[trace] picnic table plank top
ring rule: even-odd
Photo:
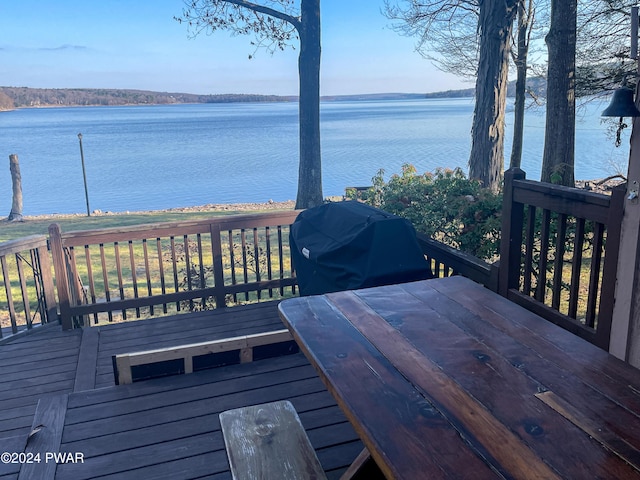
[[[640,373],[609,354],[463,277],[446,278],[285,300],[279,308],[284,321],[359,434],[380,469],[391,478],[480,478],[640,478]]]

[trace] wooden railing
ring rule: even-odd
[[[95,323],[225,307],[244,302],[277,299],[298,294],[288,243],[289,227],[299,212],[281,212],[65,233],[54,223],[50,228],[49,247],[54,263],[58,302],[55,298],[46,237],[36,236],[0,244],[0,263],[6,302],[0,297],[0,311],[7,310],[7,329],[15,333],[22,326],[29,328],[38,314],[42,324],[57,318],[56,309],[64,329]],[[421,235],[418,240],[435,276],[464,275],[606,349],[610,333],[624,187],[609,196],[526,180],[521,169],[506,172],[500,262],[492,265]]]
[[[50,227],[50,244],[55,267],[61,320],[65,329],[97,323],[224,307],[241,302],[279,299],[296,294],[296,279],[292,266],[288,240],[289,228],[299,212],[287,212],[215,218],[204,220],[74,232],[62,232],[56,223]],[[494,284],[495,275],[489,265],[435,241],[421,237],[420,242],[436,276],[462,274],[490,286]]]
[[[526,180],[523,170],[513,169],[506,172],[504,192],[499,280],[499,293],[603,348],[608,349],[611,326],[623,204],[625,191],[624,186],[614,189],[611,196],[577,189]]]
[[[205,220],[155,224],[132,227],[62,233],[55,223],[49,229],[52,254],[56,271],[60,313],[63,328],[68,329],[76,325],[159,315],[180,312],[225,307],[238,302],[282,298],[296,293],[296,283],[290,260],[288,237],[289,227],[299,211],[212,218]]]
[[[47,236],[35,235],[0,244],[0,320],[2,324],[0,331],[0,339],[7,333],[15,334],[20,330],[32,328],[34,325],[57,321],[56,305],[51,265],[47,247]]]
[[[421,233],[417,234],[418,241],[435,277],[439,278],[454,275],[461,275],[471,279],[483,285],[493,291],[498,291],[498,262],[491,264],[474,256],[461,251],[435,240]]]

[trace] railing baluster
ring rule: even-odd
[[[261,282],[260,265],[260,248],[258,234],[258,229],[254,227],[253,232],[254,254],[255,278],[256,282]],[[257,291],[257,298],[261,300],[261,291],[259,288]]]
[[[158,259],[158,264],[159,278],[161,290],[161,294],[164,296],[166,293],[166,288],[164,274],[163,257],[161,240],[158,236],[156,239],[156,247]],[[166,302],[162,304],[163,306],[163,313],[167,313],[168,309],[167,308],[167,304]]]
[[[173,271],[174,287],[174,292],[179,292],[178,273],[177,261],[176,254],[176,250],[175,237],[171,235],[170,239],[171,253],[172,267]],[[181,310],[180,301],[176,301],[176,309],[178,312]]]
[[[282,228],[279,224],[277,227],[278,252],[279,264],[279,279],[282,280],[284,279],[284,256],[283,237]],[[284,296],[284,287],[281,285],[279,290],[280,296]],[[293,268],[293,261],[292,264],[292,270]]]
[[[524,275],[523,290],[527,295],[531,295],[533,291],[532,288],[532,279],[534,275],[533,266],[533,255],[535,234],[536,216],[536,207],[530,205],[527,210],[527,221],[525,229],[525,244],[524,267]]]
[[[197,240],[198,257],[199,265],[199,280],[197,288],[202,289],[206,288],[206,280],[204,267],[203,252],[201,234],[198,233],[196,236]],[[201,297],[201,308],[204,310],[206,307],[206,296]]]
[[[42,268],[40,264],[39,257],[37,249],[30,249],[30,256],[32,269],[33,281],[36,297],[37,313],[40,317],[40,324],[44,325],[46,322],[47,313],[46,308],[46,302],[44,298],[44,288],[41,275]]]
[[[604,247],[603,241],[604,233],[604,226],[597,221],[594,226],[592,254],[590,272],[590,277],[585,324],[594,329],[595,324],[600,281],[600,277],[602,265],[602,254]]]
[[[150,273],[150,265],[149,260],[147,242],[146,238],[142,240],[144,261],[146,278],[147,288],[147,293],[149,297],[153,296],[152,285]],[[154,314],[154,309],[153,305],[150,305],[149,308],[150,315],[153,316]]]
[[[116,268],[118,281],[118,285],[120,297],[120,301],[125,299],[123,279],[123,274],[121,264],[119,245],[119,242],[114,242],[114,248],[116,264]],[[127,319],[127,314],[125,308],[121,309],[123,321]]]
[[[191,292],[193,290],[192,285],[192,275],[190,254],[189,247],[189,242],[188,235],[184,235],[183,238],[184,249],[185,267],[185,272],[187,285],[186,287],[187,291]],[[193,302],[193,298],[189,297],[189,311],[193,311],[194,306]]]
[[[131,273],[133,292],[133,298],[139,298],[137,280],[137,275],[135,261],[134,257],[133,242],[132,240],[129,240],[128,245],[129,257]],[[140,318],[140,308],[136,306],[135,312],[136,310],[136,318]]]
[[[236,271],[236,263],[234,243],[234,235],[232,230],[228,230],[228,240],[229,248],[230,264],[231,282],[232,286],[237,284]],[[235,292],[233,295],[233,302],[237,304],[237,295]]]
[[[16,313],[13,300],[11,285],[11,278],[9,272],[7,261],[4,255],[0,257],[0,265],[2,269],[3,276],[8,308],[12,333],[17,333],[17,324]]]
[[[265,229],[265,236],[267,271],[267,278],[270,282],[273,278],[272,273],[272,262],[271,247],[270,228],[268,225]],[[273,298],[273,288],[268,288],[269,298]]]
[[[105,252],[103,243],[99,243],[99,247],[101,264],[104,289],[105,298],[105,302],[109,303],[111,301],[110,292],[110,288],[108,278],[108,269],[107,269]],[[111,310],[109,308],[108,313],[108,321],[113,323],[113,315]]]
[[[19,283],[21,288],[21,294],[24,312],[25,322],[28,330],[32,328],[32,323],[27,287],[27,283],[25,277],[23,266],[24,261],[22,256],[18,252],[15,256]]]
[[[579,217],[576,221],[576,230],[573,248],[574,248],[574,253],[572,263],[571,284],[570,288],[568,312],[568,316],[576,320],[577,315],[581,278],[584,242],[585,230],[585,220]]]
[[[245,284],[248,283],[248,273],[247,254],[247,250],[246,235],[245,230],[243,227],[240,231],[241,241],[242,256],[243,266],[243,279]],[[249,292],[245,292],[245,300],[248,301],[249,299]]]
[[[87,269],[87,273],[89,285],[90,298],[92,303],[96,303],[96,297],[94,279],[93,275],[91,258],[90,253],[90,249],[89,245],[85,245],[85,257]],[[93,315],[94,320],[94,324],[98,324],[98,316],[96,312]]]
[[[555,245],[555,253],[553,282],[552,295],[552,308],[556,310],[560,310],[560,300],[561,296],[563,271],[565,248],[565,241],[567,226],[567,217],[564,213],[558,216],[558,222],[557,235]]]
[[[538,264],[539,271],[538,272],[538,279],[535,297],[539,302],[544,302],[546,290],[547,269],[549,253],[549,234],[551,217],[549,209],[544,209],[542,216],[541,234],[540,243],[540,258]]]

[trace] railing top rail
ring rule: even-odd
[[[47,245],[47,236],[43,235],[33,235],[0,243],[0,256],[10,255],[24,251],[42,247]]]
[[[527,190],[544,194],[550,196],[559,197],[572,200],[579,200],[588,204],[592,204],[606,206],[609,204],[610,195],[589,191],[584,189],[553,184],[525,179],[514,180],[513,185],[514,189]]]
[[[518,203],[531,205],[557,212],[599,222],[607,225],[610,217],[609,209],[612,197],[611,195],[586,191],[581,189],[527,180],[513,180],[513,200]]]
[[[136,240],[159,237],[174,236],[209,232],[214,225],[222,231],[235,229],[250,228],[288,224],[293,222],[300,211],[294,210],[290,211],[284,211],[226,216],[220,217],[211,217],[199,220],[188,220],[177,222],[167,222],[121,227],[114,227],[99,229],[62,232],[61,236],[67,246],[74,246],[110,242]]]

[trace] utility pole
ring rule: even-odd
[[[90,211],[88,191],[86,174],[84,158],[83,149],[82,138],[82,133],[78,133],[79,142],[82,168],[84,184],[85,195],[87,216],[90,216]]]

